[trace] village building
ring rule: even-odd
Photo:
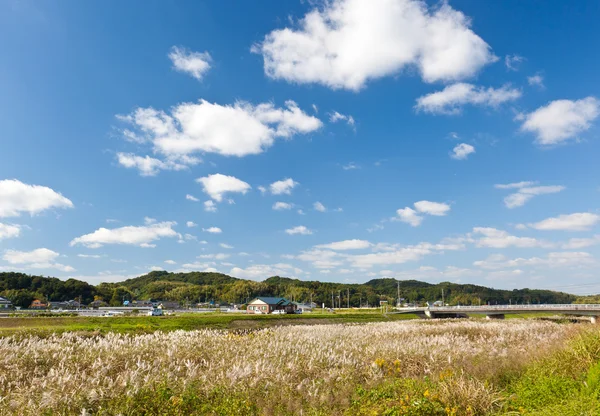
[[[43,309],[47,308],[48,304],[38,299],[34,299],[30,306],[30,309]]]
[[[276,297],[258,297],[248,303],[247,308],[247,313],[252,314],[268,314],[272,313],[276,311],[284,311],[276,313],[295,313],[296,305],[290,301],[284,298]]]
[[[12,304],[10,300],[6,299],[7,298],[0,297],[0,309],[5,309],[12,308]]]

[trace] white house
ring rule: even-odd
[[[12,308],[12,304],[10,300],[6,299],[7,298],[0,297],[0,309],[5,309]]]

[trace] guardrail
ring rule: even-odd
[[[417,307],[397,308],[398,310],[405,311],[423,311],[427,310],[434,311],[462,311],[466,310],[473,311],[486,311],[509,310],[567,310],[571,311],[588,310],[600,311],[600,304],[525,304],[527,305],[520,304],[518,305],[481,305],[469,306],[465,305],[449,306],[439,306]]]

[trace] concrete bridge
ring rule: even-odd
[[[492,305],[470,306],[437,306],[400,308],[393,312],[388,313],[401,314],[415,314],[429,318],[448,318],[467,317],[467,314],[485,314],[487,319],[504,319],[506,314],[543,313],[549,312],[559,314],[581,316],[590,316],[591,323],[596,323],[600,314],[600,304],[534,304],[530,305]]]

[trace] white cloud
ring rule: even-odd
[[[17,217],[25,212],[34,215],[46,210],[53,208],[73,208],[73,203],[61,194],[48,187],[36,185],[29,185],[14,179],[12,180],[0,180],[0,218],[5,217]]]
[[[190,228],[197,227],[197,224],[192,221],[187,221],[186,224],[187,227]]]
[[[242,268],[236,267],[232,268],[229,274],[236,277],[245,279],[262,280],[272,276],[284,276],[292,278],[297,278],[297,276],[303,273],[301,269],[296,268],[291,265],[283,263],[277,263],[279,264],[269,265],[260,264],[252,265],[246,268]]]
[[[433,202],[424,200],[414,203],[415,208],[421,213],[424,213],[429,215],[440,216],[445,216],[451,209],[449,205],[444,203]]]
[[[461,144],[456,145],[453,149],[452,153],[450,154],[451,158],[458,160],[462,160],[467,159],[468,155],[476,152],[474,146],[465,143],[461,143]]]
[[[203,259],[224,260],[230,257],[232,255],[225,253],[210,253],[212,254],[199,255],[198,258]]]
[[[523,182],[501,185],[494,185],[498,189],[519,189],[516,193],[511,194],[504,198],[505,206],[510,209],[522,206],[535,196],[556,193],[560,192],[566,189],[564,186],[531,186],[535,182],[529,182],[523,181]]]
[[[532,86],[538,87],[539,89],[543,89],[545,88],[544,81],[544,77],[539,74],[537,74],[532,76],[528,76],[527,79],[529,85]]]
[[[222,230],[218,227],[212,227],[205,229],[203,228],[202,230],[205,232],[216,234],[218,234],[222,233]]]
[[[21,228],[19,225],[7,224],[0,223],[0,240],[18,237],[20,234]]]
[[[92,233],[81,236],[74,239],[70,242],[70,246],[74,246],[80,244],[90,248],[98,248],[105,244],[119,244],[134,245],[142,247],[155,247],[151,242],[156,241],[164,237],[175,237],[180,235],[171,227],[176,226],[176,222],[162,222],[143,226],[127,226],[114,229],[100,228]]]
[[[544,258],[537,257],[529,258],[523,258],[509,259],[505,256],[496,254],[490,256],[484,260],[474,262],[473,264],[478,267],[491,270],[498,269],[514,268],[533,267],[547,267],[551,268],[560,267],[570,267],[575,266],[590,265],[595,263],[595,259],[589,253],[583,252],[551,252]]]
[[[203,191],[213,199],[218,202],[222,202],[224,194],[231,193],[238,193],[245,194],[252,188],[249,184],[235,177],[221,174],[213,174],[206,177],[199,178],[195,181],[203,185]]]
[[[272,207],[273,210],[289,210],[293,208],[294,204],[283,202],[276,202]]]
[[[153,218],[149,217],[144,217],[144,223],[147,225],[153,224],[157,222],[157,220]]]
[[[561,248],[570,250],[573,249],[579,249],[596,245],[600,244],[600,235],[595,235],[591,238],[571,238],[568,242],[563,244]]]
[[[64,272],[71,272],[76,270],[73,267],[54,262],[60,254],[46,248],[40,248],[27,252],[12,250],[6,250],[2,258],[10,264],[13,265],[22,265],[26,268],[39,269],[57,269]]]
[[[527,187],[537,184],[537,182],[533,181],[522,181],[522,182],[506,184],[499,184],[493,185],[497,189],[515,189]]]
[[[539,230],[553,230],[576,231],[584,231],[588,230],[600,222],[600,215],[589,213],[573,213],[575,214],[562,215],[553,218],[549,218],[539,222],[527,225],[532,228]]]
[[[363,249],[368,248],[373,245],[369,241],[356,239],[350,239],[352,240],[347,240],[335,242],[327,244],[323,244],[315,246],[317,248],[335,250],[348,250]]]
[[[204,210],[207,212],[217,212],[217,207],[214,201],[210,200],[208,200],[203,203],[204,207]]]
[[[434,114],[458,114],[462,111],[462,107],[467,104],[491,107],[497,107],[501,104],[509,101],[513,101],[521,97],[521,90],[505,85],[499,89],[479,87],[466,83],[458,83],[447,86],[443,90],[428,94],[417,99],[416,109]]]
[[[274,182],[269,186],[270,192],[274,195],[288,194],[289,196],[291,193],[293,188],[300,184],[299,183],[290,178],[286,178],[286,179]]]
[[[519,237],[512,235],[505,231],[487,227],[475,227],[472,232],[477,235],[483,235],[474,241],[477,247],[503,248],[512,247],[526,248],[541,247],[552,247],[552,244],[547,242],[528,237]]]
[[[355,125],[355,119],[350,115],[345,115],[340,113],[336,111],[333,111],[335,112],[329,114],[330,116],[329,121],[332,123],[336,123],[339,121],[345,121],[349,126],[354,127]]]
[[[529,114],[524,115],[524,122],[521,127],[521,130],[534,133],[537,136],[536,143],[543,146],[550,146],[564,143],[572,139],[576,139],[579,134],[587,130],[591,127],[592,123],[600,114],[600,100],[590,96],[586,98],[574,101],[570,100],[559,100],[553,101]]]
[[[323,4],[321,9],[312,9],[301,21],[297,30],[287,28],[273,31],[267,35],[262,43],[253,47],[253,51],[264,56],[264,69],[267,76],[296,83],[318,83],[334,89],[359,90],[370,80],[396,74],[411,68],[416,68],[425,82],[457,80],[475,75],[481,67],[497,60],[486,43],[470,29],[470,22],[468,17],[444,3],[430,10],[425,3],[417,0],[380,0],[369,2],[361,0],[334,0]]]
[[[514,54],[516,55],[506,55],[505,58],[505,64],[508,70],[514,71],[518,71],[519,69],[520,64],[525,60],[525,58],[521,56]]]
[[[171,260],[166,260],[163,262],[170,265],[174,265],[177,264],[175,261]]]
[[[199,199],[193,196],[194,195],[186,194],[186,200],[189,200],[195,202],[199,202]]]
[[[290,138],[297,134],[306,134],[322,128],[322,122],[316,117],[307,115],[292,101],[285,101],[286,108],[277,108],[271,102],[254,105],[244,102],[237,102],[233,105],[218,105],[201,99],[198,103],[183,103],[174,107],[170,114],[150,108],[138,108],[131,115],[117,117],[121,120],[133,125],[145,139],[144,140],[153,144],[154,151],[175,160],[200,152],[215,153],[227,156],[243,156],[260,153],[272,146],[276,138]]]
[[[204,52],[202,53],[190,51],[184,48],[181,48],[174,46],[168,55],[173,64],[173,68],[178,71],[186,73],[200,81],[211,67],[212,58],[208,52]]]
[[[98,259],[104,257],[100,255],[82,254],[78,254],[77,256],[81,258],[89,258]]]
[[[407,223],[414,227],[419,226],[422,222],[424,218],[418,215],[416,211],[409,207],[397,210],[397,215],[399,216],[399,220],[403,222]]]
[[[117,159],[119,164],[127,168],[133,168],[138,169],[141,176],[155,176],[162,170],[168,170],[181,171],[189,168],[189,165],[194,165],[200,163],[200,160],[196,158],[185,158],[185,163],[180,163],[174,160],[169,160],[163,161],[146,155],[144,157],[129,153],[123,153],[119,152],[117,155]]]
[[[345,170],[351,170],[360,169],[360,166],[353,162],[349,162],[348,164],[342,166],[342,169]]]
[[[232,249],[235,247],[228,244],[224,243],[220,243],[219,246],[226,249]]]
[[[297,235],[295,234],[304,235],[309,235],[313,234],[313,231],[304,226],[298,226],[288,229],[286,229],[285,232],[290,235]]]
[[[313,204],[313,208],[317,211],[322,212],[326,212],[327,210],[327,209],[322,203],[317,201]]]

